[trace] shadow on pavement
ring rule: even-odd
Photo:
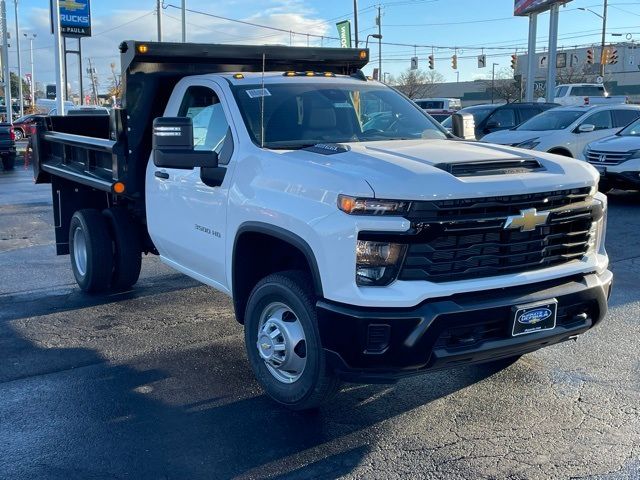
[[[373,425],[464,388],[495,373],[491,368],[469,368],[426,376],[419,382],[411,381],[411,396],[405,383],[400,394],[397,387],[349,385],[330,405],[312,413],[293,413],[274,404],[260,392],[252,377],[239,341],[217,343],[212,346],[153,354],[124,365],[108,364],[97,352],[86,349],[43,349],[25,340],[4,323],[0,339],[20,344],[20,349],[33,351],[43,364],[64,362],[68,368],[0,383],[0,478],[134,478],[138,479],[179,478],[259,478],[284,476],[283,478],[332,478],[350,472],[369,453]],[[0,373],[6,359],[0,359]]]

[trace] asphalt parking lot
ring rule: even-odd
[[[162,265],[154,258],[145,258],[141,280],[132,291],[116,295],[85,296],[75,287],[67,256],[55,257],[49,185],[32,186],[31,173],[20,166],[13,172],[0,172],[0,479],[103,479],[348,478],[547,479],[552,478],[639,479],[640,471],[640,194],[615,192],[611,195],[607,242],[615,278],[610,314],[600,327],[577,340],[530,354],[501,372],[481,365],[427,375],[388,386],[347,385],[333,403],[313,413],[290,413],[267,400],[254,381],[245,358],[241,327],[235,322],[228,298]]]

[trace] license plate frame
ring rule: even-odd
[[[557,299],[551,299],[528,304],[517,305],[512,307],[511,332],[512,337],[516,337],[555,329],[557,321]]]

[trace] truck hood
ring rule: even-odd
[[[593,142],[589,145],[589,149],[597,151],[616,152],[624,153],[635,150],[640,150],[640,137],[634,136],[611,136],[604,139]]]
[[[558,130],[539,131],[517,130],[502,130],[504,131],[493,132],[482,137],[482,142],[489,143],[493,143],[503,145],[516,145],[526,141],[538,138],[542,138],[558,132]]]
[[[329,169],[334,175],[368,181],[377,198],[419,200],[429,200],[447,198],[466,198],[514,194],[591,186],[597,184],[598,172],[588,164],[574,159],[539,152],[474,142],[443,140],[398,140],[394,141],[353,143],[346,144],[348,151],[327,155],[307,150],[298,150],[288,154],[310,161],[323,170]],[[457,177],[439,167],[445,164],[532,158],[537,159],[545,169],[528,173]]]

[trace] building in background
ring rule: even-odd
[[[631,42],[608,45],[610,54],[616,53],[617,59],[616,63],[607,64],[605,70],[604,84],[611,95],[627,95],[630,102],[640,103],[640,44]],[[596,83],[599,75],[599,67],[601,48],[594,45],[593,47],[565,48],[558,51],[556,64],[557,70],[556,84],[570,83]],[[536,53],[535,85],[534,89],[537,97],[544,96],[546,85],[546,76],[548,65],[548,52]],[[519,55],[516,70],[516,78],[526,78],[527,68],[527,55]],[[588,55],[591,54],[594,60],[593,64],[588,63]]]

